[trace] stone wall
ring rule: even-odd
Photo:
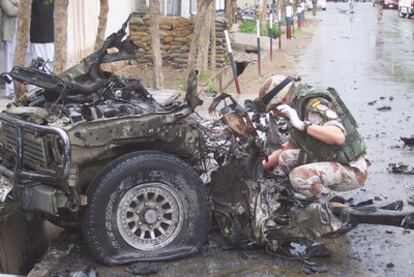
[[[181,17],[172,17],[160,16],[160,28],[161,52],[164,64],[170,64],[177,68],[181,68],[186,66],[193,30],[193,20]],[[138,63],[148,64],[152,64],[151,47],[151,41],[149,29],[149,15],[142,12],[135,12],[129,24],[131,38],[140,48],[137,53],[137,59]],[[223,67],[226,58],[225,49],[225,39],[224,30],[228,29],[228,24],[225,18],[220,17],[216,19],[216,62],[218,67]]]

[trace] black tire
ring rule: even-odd
[[[173,155],[158,152],[147,151],[131,153],[115,160],[105,167],[93,182],[88,190],[88,205],[83,220],[83,230],[84,238],[93,255],[98,261],[108,264],[122,264],[137,261],[169,260],[192,254],[200,250],[202,245],[206,243],[210,222],[210,211],[207,191],[196,172],[187,164]]]

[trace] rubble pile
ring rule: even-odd
[[[193,20],[182,17],[159,16],[161,45],[161,53],[164,63],[168,63],[178,68],[186,67],[193,30]],[[137,59],[138,63],[147,64],[152,64],[151,47],[151,40],[149,28],[150,22],[149,23],[150,16],[143,11],[139,11],[134,13],[129,25],[130,35],[134,43],[140,47],[137,53]],[[216,28],[216,63],[218,67],[224,67],[225,63],[225,39],[224,30],[230,28],[227,21],[224,17],[220,17],[215,20]]]

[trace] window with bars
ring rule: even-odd
[[[181,4],[182,0],[160,0],[160,12],[162,15],[173,16],[180,16],[181,14]],[[186,0],[188,1],[190,0]]]

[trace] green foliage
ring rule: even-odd
[[[216,83],[212,80],[210,79],[208,82],[207,87],[207,91],[208,95],[212,96],[213,97],[217,94],[217,90]]]
[[[254,33],[256,30],[256,22],[252,20],[246,20],[239,25],[239,30],[240,32],[249,33]]]
[[[209,72],[202,72],[204,73],[200,73],[198,77],[199,80],[202,81],[206,81],[210,79],[211,79],[211,73]]]
[[[186,88],[186,84],[185,82],[181,80],[177,80],[175,84],[175,89],[178,90],[185,90]]]
[[[256,33],[256,21],[252,20],[246,20],[239,25],[239,30],[240,32],[249,33]],[[268,21],[264,27],[262,24],[261,28],[260,33],[261,36],[269,36],[270,26],[269,22]],[[279,36],[279,32],[277,23],[275,23],[274,22],[272,32],[273,36],[271,37],[276,38]]]

